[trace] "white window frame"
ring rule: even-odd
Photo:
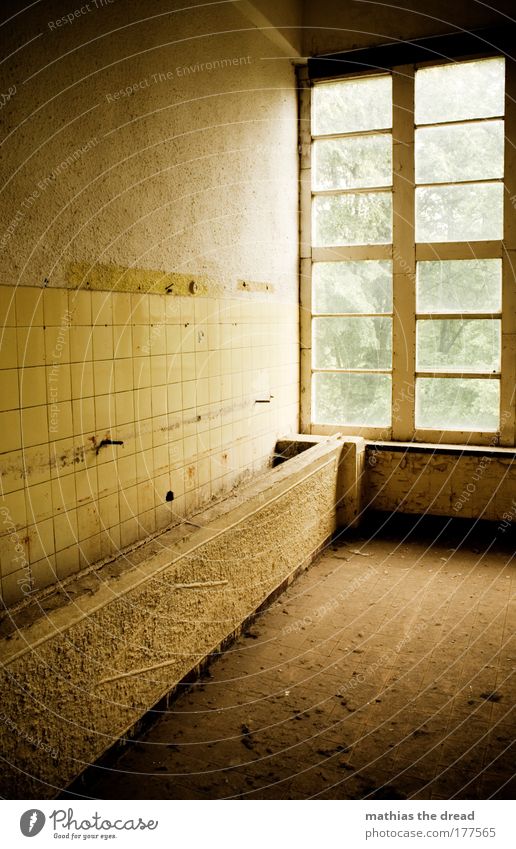
[[[504,228],[502,240],[470,242],[415,243],[414,106],[414,79],[417,68],[446,64],[449,60],[395,66],[391,69],[393,85],[393,181],[392,192],[393,214],[393,244],[322,248],[312,247],[311,228],[312,189],[311,184],[311,84],[306,66],[299,69],[300,169],[300,379],[300,428],[302,432],[321,435],[339,433],[383,441],[514,446],[516,434],[516,180],[516,72],[510,59],[506,56],[504,175]],[[500,396],[500,429],[496,432],[421,429],[415,427],[416,298],[415,283],[417,260],[502,258],[502,284]],[[393,312],[392,425],[387,428],[313,424],[311,406],[312,384],[312,301],[312,263],[317,260],[391,259],[393,263]],[[372,70],[328,78],[334,80],[373,75]],[[498,51],[487,56],[463,57],[452,61],[465,61],[503,54]],[[453,377],[463,376],[453,372]]]

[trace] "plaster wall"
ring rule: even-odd
[[[11,94],[1,109],[3,195],[0,216],[0,476],[0,563],[2,598],[9,605],[137,542],[197,510],[268,464],[277,436],[298,428],[297,179],[297,111],[294,73],[290,61],[231,3],[191,5],[100,0],[82,5],[76,15],[65,2],[47,2],[23,11],[23,4],[13,4],[13,18],[3,26],[5,53],[0,91]],[[123,444],[98,449],[106,438]]]

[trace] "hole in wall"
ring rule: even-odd
[[[170,502],[174,500],[174,493],[170,490],[168,491],[167,492],[165,498],[166,502]]]

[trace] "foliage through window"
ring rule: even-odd
[[[407,69],[315,83],[311,90],[311,234],[310,339],[311,363],[310,419],[312,427],[341,426],[384,438],[422,438],[432,431],[495,435],[500,427],[502,363],[502,249],[504,234],[505,61],[500,57],[425,66],[407,73]],[[404,393],[400,427],[397,401]],[[404,321],[409,303],[412,317]],[[397,92],[407,99],[397,104]]]

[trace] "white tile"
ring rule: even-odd
[[[43,291],[43,313],[45,326],[51,326],[60,327],[61,325],[70,323],[69,300],[69,292],[65,289],[50,289],[48,288]]]
[[[45,330],[41,327],[17,327],[18,361],[20,367],[40,366],[46,363],[45,346]],[[5,337],[2,341],[2,350],[4,348],[6,341]]]
[[[93,358],[95,361],[100,360],[113,360],[113,330],[111,325],[107,326],[94,325],[92,330],[93,340]]]
[[[44,322],[43,317],[43,290],[35,287],[17,287],[15,295],[16,311],[16,323],[18,327],[26,327],[43,326]]]
[[[47,443],[49,440],[49,428],[47,418],[47,405],[37,406],[21,411],[21,427],[22,443],[24,447],[28,447],[42,443]],[[2,414],[6,416],[11,414]]]
[[[18,350],[17,329],[14,327],[2,327],[0,330],[0,369],[9,369],[16,368],[18,364]]]
[[[92,321],[91,312],[91,301],[92,292],[83,290],[69,291],[69,309],[72,316],[72,321],[73,325],[91,326]]]
[[[18,369],[6,369],[0,371],[0,411],[13,410],[17,410],[19,406]]]
[[[0,328],[11,327],[16,327],[15,295],[16,289],[12,286],[8,286],[0,285]]]

